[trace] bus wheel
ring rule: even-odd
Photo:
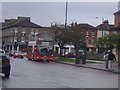
[[[47,62],[51,62],[49,61],[47,60]]]
[[[29,57],[28,60],[31,60]]]
[[[28,60],[32,60],[28,57],[30,56],[27,56]]]

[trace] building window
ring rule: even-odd
[[[92,38],[92,42],[94,42],[95,38],[93,36]]]
[[[18,33],[17,27],[16,29],[15,27],[14,33]]]
[[[36,27],[35,32],[38,33],[38,29]]]
[[[93,38],[96,36],[92,35]]]
[[[14,33],[14,29],[12,28],[10,29],[11,33]]]
[[[17,42],[17,36],[14,37],[14,42]]]
[[[82,34],[83,34],[83,30],[82,32],[79,33]]]
[[[25,33],[23,32],[21,36],[21,42],[25,42]]]
[[[88,30],[86,30],[86,35],[88,35]]]
[[[22,35],[21,42],[25,42],[25,37],[23,36]]]
[[[94,30],[92,30],[92,35],[94,35]]]
[[[33,27],[31,30],[31,33],[35,33],[35,29]]]
[[[88,43],[88,37],[86,37],[86,43]]]
[[[25,28],[23,28],[22,31],[22,33],[25,33]]]
[[[11,36],[10,41],[13,42],[13,37],[12,38]]]

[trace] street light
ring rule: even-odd
[[[67,19],[68,7],[68,1],[66,0],[66,5],[65,16],[65,29],[67,24]]]
[[[103,24],[104,21],[104,18],[102,17],[96,17],[97,19],[101,19]]]
[[[104,21],[104,18],[102,17],[96,17],[96,19],[101,19],[102,21],[102,25]],[[102,38],[103,36],[103,25],[102,27]]]

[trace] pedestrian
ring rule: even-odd
[[[108,52],[106,52],[108,51],[104,52],[104,56],[103,57],[105,60],[105,69],[108,69]]]
[[[114,70],[113,67],[113,63],[116,59],[115,55],[112,53],[112,50],[110,50],[108,56],[108,60],[109,66],[108,64],[109,70]]]

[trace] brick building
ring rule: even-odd
[[[112,33],[116,34],[120,34],[120,11],[118,11],[114,13],[114,26],[115,24],[114,28],[111,28],[110,30],[110,34],[114,34]]]
[[[111,28],[110,30],[110,34],[120,34],[120,10],[114,13],[114,26],[115,24],[114,28]],[[120,64],[120,51],[116,49],[113,50],[113,51],[116,55],[118,62],[119,60],[119,66]]]
[[[95,44],[97,37],[97,29],[93,26],[89,24],[88,24],[80,23],[82,24],[78,24],[80,28],[84,29],[83,30],[83,34],[85,37],[85,41],[83,42],[86,42],[87,46],[87,51],[92,52],[96,52]]]

